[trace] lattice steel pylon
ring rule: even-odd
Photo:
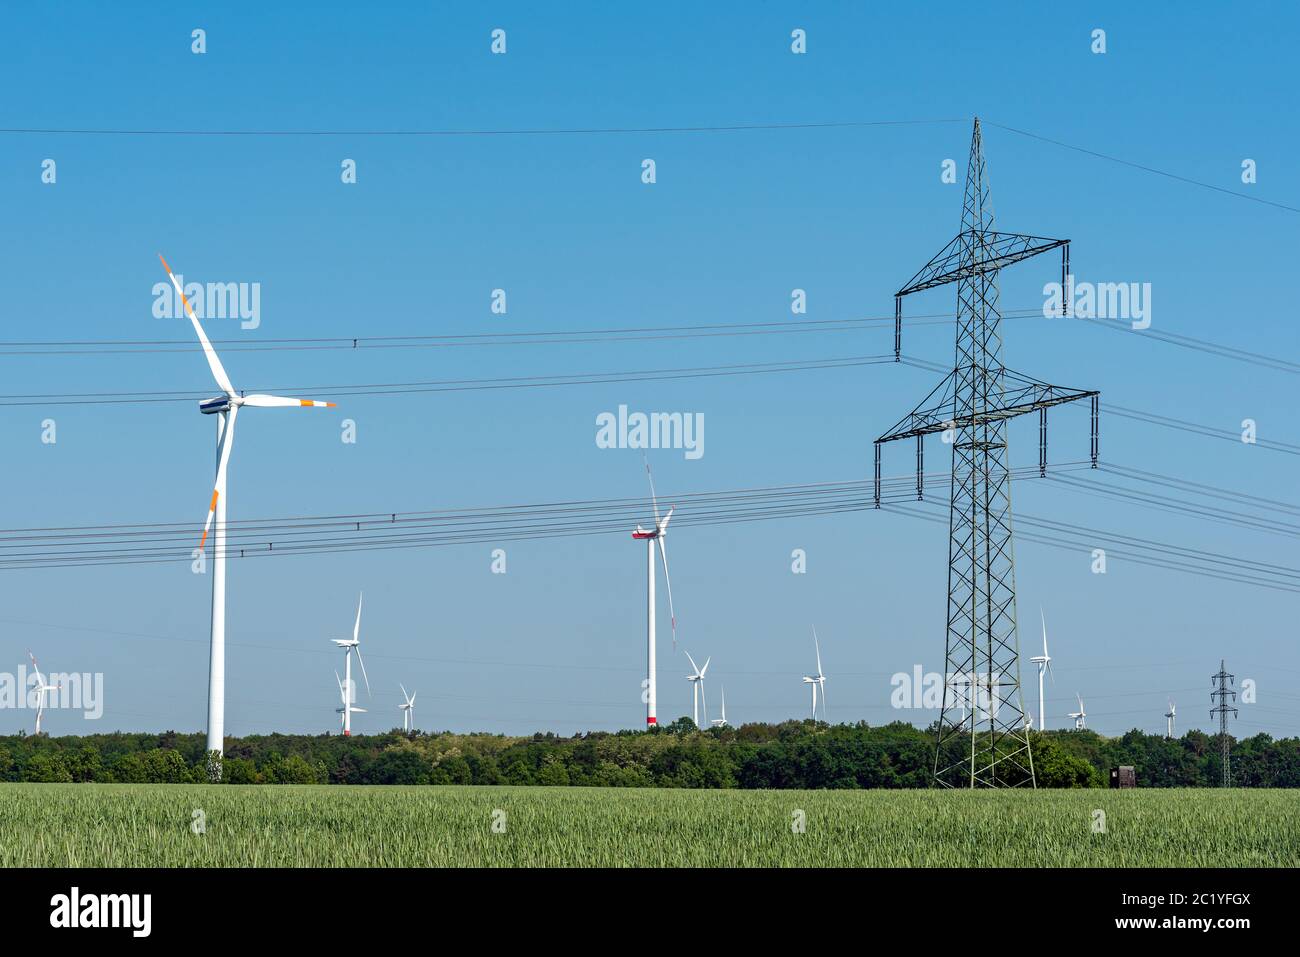
[[[1217,689],[1211,693],[1212,703],[1217,698],[1217,704],[1211,710],[1212,719],[1217,715],[1219,719],[1220,729],[1219,733],[1221,752],[1221,787],[1231,787],[1230,754],[1230,740],[1227,729],[1227,721],[1229,713],[1236,717],[1239,710],[1232,705],[1237,693],[1228,686],[1235,682],[1235,676],[1226,672],[1226,661],[1221,659],[1221,667],[1218,673],[1211,676],[1212,686]]]
[[[917,498],[924,497],[923,440],[928,433],[943,432],[952,445],[948,589],[944,693],[936,740],[935,783],[950,787],[1036,786],[1026,713],[1020,682],[1007,430],[1008,419],[1037,410],[1040,414],[1040,473],[1046,475],[1046,409],[1083,398],[1092,398],[1091,462],[1095,468],[1098,454],[1098,392],[1053,386],[1011,371],[1003,365],[997,278],[1001,268],[1054,249],[1062,249],[1061,315],[1068,315],[1068,241],[995,231],[979,119],[974,120],[960,232],[896,294],[895,355],[901,360],[902,297],[950,283],[957,283],[956,354],[954,370],[910,413],[875,442],[875,505],[880,508],[881,448],[884,443],[912,437],[917,438]]]

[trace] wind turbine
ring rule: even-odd
[[[1051,658],[1048,653],[1047,644],[1047,635],[1045,623],[1045,615],[1040,607],[1040,616],[1042,620],[1043,654],[1031,657],[1030,661],[1038,665],[1039,728],[1040,732],[1045,730],[1044,685],[1044,672],[1051,672]],[[1054,672],[1052,678],[1054,684]]]
[[[654,529],[646,530],[639,523],[632,535],[633,539],[646,541],[648,548],[647,580],[648,584],[647,601],[647,625],[648,647],[646,688],[647,726],[657,726],[656,647],[656,589],[655,552],[657,543],[663,566],[668,595],[674,650],[676,646],[675,633],[675,613],[673,609],[671,587],[668,571],[665,543],[666,530],[675,508],[671,507],[666,515],[660,518],[652,475],[647,461],[645,467],[649,481],[655,518]]]
[[[354,626],[353,637],[349,639],[331,639],[334,643],[345,650],[345,679],[340,688],[344,695],[344,706],[341,710],[343,717],[342,722],[343,734],[350,737],[350,714],[356,712],[364,713],[365,709],[353,707],[350,699],[355,700],[354,687],[351,676],[351,657],[355,650],[365,681],[368,697],[370,693],[368,679],[359,647],[359,628],[363,596],[359,596],[358,609]],[[346,691],[343,691],[343,684],[346,684]]]
[[[693,721],[698,729],[699,725],[699,708],[701,701],[704,697],[704,688],[703,683],[711,658],[707,658],[703,668],[698,667],[687,651],[687,657],[691,664],[694,673],[686,678],[692,683],[693,705]],[[705,718],[707,722],[707,701],[704,701]]]
[[[1167,720],[1167,737],[1171,738],[1174,737],[1174,726],[1176,714],[1175,704],[1169,698],[1169,709],[1165,716]]]
[[[225,553],[228,469],[237,413],[241,407],[333,407],[336,403],[265,395],[244,395],[237,393],[196,316],[177,278],[160,253],[159,258],[181,299],[199,340],[212,375],[222,394],[199,402],[200,413],[218,416],[216,474],[213,491],[199,546],[200,553],[205,545],[209,530],[213,530],[212,590],[207,737],[210,775],[219,780],[224,733],[225,637]]]
[[[721,717],[713,719],[710,724],[715,727],[724,727],[728,725],[725,710],[725,686],[721,687]]]
[[[42,675],[33,654],[29,651],[29,655],[37,681],[34,690],[37,694],[38,705],[35,721],[35,735],[39,736],[41,732],[41,722],[45,701],[46,692],[57,690],[60,686],[59,684],[48,684]]]
[[[817,669],[816,675],[805,675],[802,680],[811,685],[812,701],[812,720],[816,720],[818,696],[820,691],[822,703],[822,720],[826,721],[825,710],[825,702],[824,683],[827,677],[823,674],[820,656],[819,641],[814,625],[813,630],[816,651]]]
[[[415,693],[408,696],[405,687],[399,683],[405,703],[399,707],[403,714],[403,731],[408,732],[414,727],[413,716],[413,712],[415,697]]]
[[[1079,708],[1078,712],[1069,713],[1068,717],[1075,719],[1075,730],[1079,730],[1086,729],[1086,711],[1081,696],[1075,694],[1078,700]]]

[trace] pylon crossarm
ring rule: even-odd
[[[995,406],[977,410],[969,414],[957,415],[955,401],[948,387],[956,375],[955,371],[949,374],[923,402],[890,430],[876,440],[876,444],[949,430],[959,430],[966,427],[1012,418],[1042,409],[1098,395],[1096,391],[1074,389],[1026,380],[1013,373],[1009,376],[1025,383],[1017,388],[1004,391],[999,402]],[[931,402],[936,393],[941,393],[941,399]]]
[[[956,236],[895,294],[897,298],[989,272],[993,272],[1015,263],[1068,244],[1069,240],[983,230],[966,230]]]

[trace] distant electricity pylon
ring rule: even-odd
[[[1220,727],[1221,765],[1221,787],[1231,787],[1230,754],[1230,741],[1227,730],[1227,722],[1229,711],[1235,718],[1239,710],[1230,703],[1235,701],[1236,692],[1228,687],[1235,682],[1235,676],[1226,672],[1225,661],[1221,659],[1221,667],[1218,673],[1211,676],[1212,684],[1216,689],[1211,695],[1212,702],[1218,699],[1217,705],[1211,709],[1211,718],[1218,714]]]
[[[975,118],[964,195],[961,231],[896,294],[895,356],[901,358],[902,297],[950,283],[958,284],[955,369],[906,417],[875,441],[875,506],[880,507],[881,445],[914,436],[917,444],[917,498],[924,495],[923,437],[941,431],[952,449],[945,687],[936,743],[935,781],[947,787],[1036,786],[1020,680],[1006,420],[1038,410],[1040,417],[1039,469],[1046,475],[1046,410],[1051,406],[1091,397],[1091,459],[1095,468],[1098,455],[1098,392],[1053,386],[1011,371],[1003,365],[997,278],[1001,268],[1054,249],[1062,249],[1062,315],[1068,315],[1068,241],[995,231],[979,121]],[[974,691],[976,700],[965,701],[966,688]]]

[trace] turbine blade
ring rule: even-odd
[[[672,636],[672,643],[675,651],[676,645],[675,620],[675,611],[673,605],[671,583],[666,555],[666,546],[664,534],[660,533],[656,539],[661,557],[670,611],[670,620]],[[664,519],[663,527],[667,526],[667,519]],[[671,509],[669,515],[671,518]]]
[[[242,405],[268,408],[283,407],[336,407],[336,403],[327,401],[304,399],[261,394],[246,395],[242,400]]]
[[[817,663],[818,675],[822,675],[822,665],[820,657],[819,641],[814,624],[813,629],[815,644]]]
[[[1040,617],[1042,621],[1043,653],[1045,657],[1051,657],[1048,655],[1047,634],[1045,620],[1045,614],[1040,605]]]
[[[695,675],[699,675],[699,669],[692,657],[687,650],[686,655]]]
[[[399,688],[401,689],[404,700],[409,706],[410,697],[407,693],[403,685],[399,683]]]
[[[226,422],[222,434],[222,442],[219,463],[209,508],[198,548],[203,549],[214,518],[219,498],[225,494],[229,459],[232,446],[238,406],[232,405],[226,414]]]
[[[711,656],[707,658],[703,667],[700,671],[700,677],[703,678],[705,673],[711,661]]]
[[[657,529],[661,537],[665,533],[672,516],[675,511],[675,505],[673,505],[657,525]]]
[[[181,297],[185,310],[193,325],[208,363],[217,385],[228,395],[233,397],[236,393],[230,380],[193,310],[179,282],[165,259],[159,254],[160,259],[173,285]]]
[[[643,451],[643,461],[649,482],[652,499],[652,503],[655,519],[656,529],[659,525],[659,513],[656,494],[651,471],[648,461]]]
[[[359,627],[361,615],[363,597],[363,593],[359,593],[358,609],[354,625],[353,641],[359,642]],[[358,655],[359,653],[359,645],[358,647]]]
[[[360,651],[359,644],[355,646],[355,647],[358,658],[366,685],[368,698],[372,696],[368,681],[368,677]]]

